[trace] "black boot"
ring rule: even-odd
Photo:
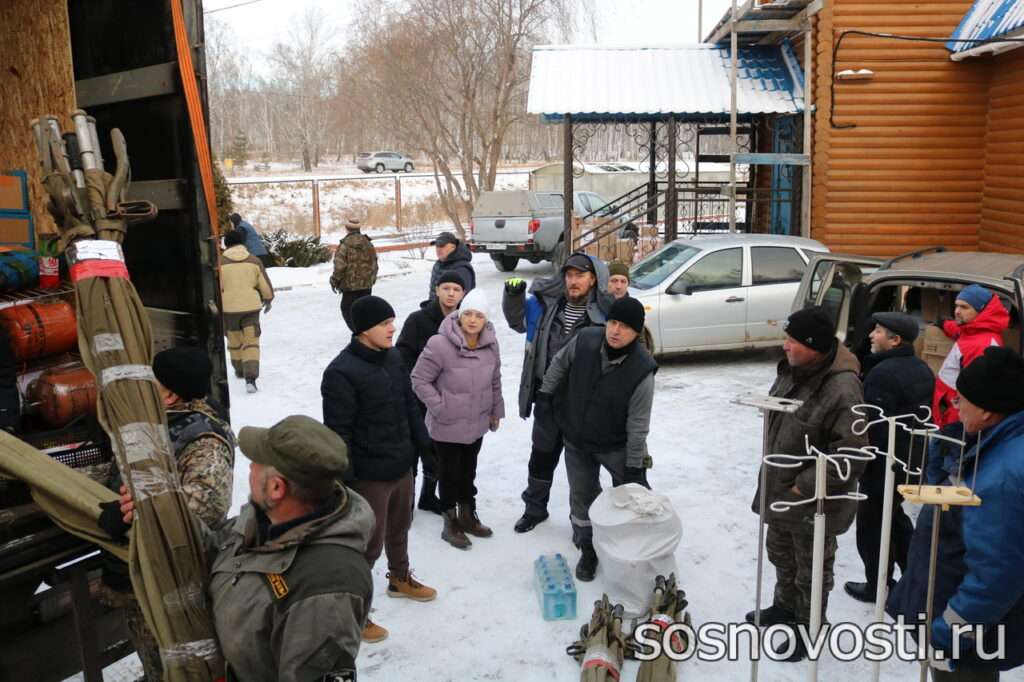
[[[546,509],[552,482],[539,479],[529,476],[528,485],[521,496],[526,506],[524,513],[517,521],[514,528],[517,533],[524,533],[531,531],[540,523],[550,517]]]
[[[760,626],[765,627],[778,624],[792,623],[795,619],[795,615],[793,611],[773,604],[773,605],[761,611]],[[755,612],[751,611],[746,614],[745,619],[748,623],[755,623]]]
[[[782,662],[788,662],[793,663],[802,661],[807,658],[808,653],[805,647],[803,639],[797,631],[795,625],[790,625],[788,638],[777,645],[772,645],[772,649],[774,653],[779,654],[788,651],[791,641],[793,644],[793,652],[788,656],[779,660]]]
[[[437,479],[427,474],[423,474],[423,479],[417,508],[421,510],[431,512],[440,515],[442,514],[440,503],[436,493],[438,484]]]
[[[598,563],[598,558],[592,544],[588,543],[580,546],[581,555],[575,569],[575,574],[577,579],[583,582],[590,582],[594,580]]]
[[[876,596],[876,586],[865,582],[851,582],[844,583],[844,591],[850,596],[856,600],[865,603],[874,603]]]

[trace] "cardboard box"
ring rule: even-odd
[[[932,322],[942,318],[952,318],[955,296],[954,292],[928,288],[920,289],[921,293],[921,318],[927,322]]]
[[[938,355],[945,359],[954,343],[953,340],[946,336],[944,332],[935,326],[929,326],[925,329],[922,355]]]

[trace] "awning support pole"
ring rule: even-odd
[[[813,175],[812,170],[813,165],[812,152],[812,106],[811,83],[813,50],[812,48],[813,32],[810,18],[808,18],[804,42],[804,88],[803,139],[803,152],[807,157],[807,165],[801,168],[802,187],[801,196],[801,237],[810,238],[811,234],[811,218],[812,204],[811,200]]]
[[[732,0],[732,10],[730,18],[731,67],[730,78],[730,134],[731,146],[730,167],[729,208],[729,233],[736,233],[736,213],[737,173],[735,156],[738,152],[737,129],[737,88],[738,66],[738,38],[736,30],[737,6],[737,0]]]
[[[565,114],[563,121],[563,236],[567,257],[574,249],[572,228],[574,198],[573,155],[573,145],[572,118],[571,114]]]

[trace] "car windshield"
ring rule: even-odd
[[[630,281],[631,286],[638,289],[649,289],[659,285],[670,275],[677,271],[679,267],[697,255],[702,250],[691,245],[679,244],[670,244],[650,255],[632,267]]]

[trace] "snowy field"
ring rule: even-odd
[[[318,174],[322,233],[324,241],[333,241],[344,235],[343,220],[348,215],[354,215],[368,222],[368,233],[375,236],[395,233],[395,217],[396,182],[400,184],[403,226],[415,225],[430,232],[448,228],[450,224],[440,209],[435,180],[432,173],[347,175]],[[235,209],[261,231],[268,232],[282,229],[301,234],[313,234],[312,187],[308,178],[299,183],[291,176],[229,178]],[[525,171],[510,171],[497,174],[495,189],[504,191],[528,188],[529,173]]]
[[[435,603],[416,603],[386,597],[385,558],[375,568],[374,620],[390,630],[390,639],[362,647],[358,660],[360,680],[385,682],[494,680],[523,681],[579,680],[579,665],[565,654],[603,590],[601,568],[594,583],[579,584],[578,619],[546,623],[541,617],[532,582],[532,561],[542,553],[562,552],[574,563],[564,466],[560,463],[552,493],[551,519],[523,536],[511,529],[523,508],[518,496],[525,482],[530,443],[530,423],[518,419],[515,408],[524,341],[499,318],[495,323],[502,349],[504,393],[508,415],[498,432],[485,437],[477,479],[480,518],[496,531],[491,539],[474,539],[470,551],[458,551],[440,540],[441,518],[417,511],[410,535],[410,558],[417,577],[440,591]],[[762,424],[755,410],[731,405],[730,399],[745,391],[768,391],[779,355],[774,352],[716,353],[663,362],[658,373],[650,449],[656,465],[649,475],[653,487],[671,498],[683,522],[683,538],[676,556],[694,623],[741,621],[754,602],[757,520],[749,509],[757,474]],[[339,298],[328,288],[329,265],[300,270],[271,269],[270,276],[279,287],[293,287],[278,294],[272,312],[262,318],[262,374],[257,395],[246,395],[242,380],[231,379],[233,426],[267,426],[292,413],[322,418],[319,385],[323,369],[351,338],[338,313]],[[375,292],[394,304],[400,323],[425,298],[431,262],[390,254]],[[852,529],[841,538],[829,615],[833,623],[849,621],[866,625],[871,621],[873,607],[853,601],[841,591],[844,580],[863,580]],[[731,682],[750,678],[748,660],[709,663],[692,660],[680,665],[680,679]],[[834,682],[870,680],[870,665],[863,661],[843,663],[827,657],[821,661],[819,679]],[[760,679],[769,682],[807,680],[807,665],[762,662]],[[479,285],[488,292],[498,315],[502,278],[485,256],[475,259]],[[238,452],[235,473],[233,514],[247,499],[248,461]],[[893,660],[883,665],[883,680],[917,680],[918,666]],[[108,670],[107,680],[131,680],[142,674],[134,655]],[[524,265],[516,273],[528,279],[549,274],[549,264]],[[621,679],[634,680],[638,664],[627,662]],[[773,573],[766,561],[766,600],[769,604]],[[1007,674],[1002,679],[1024,681],[1024,674]]]

